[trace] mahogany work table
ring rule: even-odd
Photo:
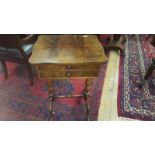
[[[107,61],[107,58],[104,53],[104,50],[96,35],[39,35],[38,39],[33,48],[32,55],[28,61],[36,67],[37,73],[40,79],[46,79],[48,86],[48,95],[50,103],[49,111],[50,115],[49,120],[54,120],[54,116],[53,105],[56,98],[61,97],[84,97],[86,104],[87,116],[89,121],[89,105],[88,103],[89,91],[91,84],[92,78],[97,78],[99,73],[100,67],[103,63]],[[60,96],[56,96],[52,87],[52,83],[54,79],[67,79],[70,78],[86,78],[85,87],[81,95]]]

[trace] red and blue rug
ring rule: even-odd
[[[0,63],[0,120],[18,120],[22,121],[25,120],[30,121],[39,120],[48,120],[49,114],[48,109],[49,103],[47,97],[47,87],[46,82],[38,79],[34,69],[34,77],[35,81],[34,86],[30,87],[26,68],[22,65],[17,64],[13,63],[7,63],[9,73],[9,77],[7,80],[3,80],[3,74],[2,69]],[[83,99],[79,98],[75,99],[76,98],[69,98],[67,99],[56,99],[54,106],[55,116],[55,120],[60,121],[83,121],[87,120],[85,103]],[[89,101],[90,105],[90,120],[94,121],[97,120],[99,107],[100,105],[100,101],[103,85],[105,74],[107,64],[103,64],[103,65],[100,71],[99,77],[93,81],[92,96]],[[84,87],[84,80],[78,80],[56,80],[54,83],[54,88],[57,94],[62,95],[76,94],[81,93]]]
[[[155,53],[155,49],[146,39],[146,35],[135,35],[135,37],[134,38],[129,35],[127,37],[127,41],[125,47],[125,56],[124,58],[120,58],[120,70],[119,77],[118,98],[118,112],[119,116],[122,116],[136,119],[145,120],[155,120],[155,71],[151,76],[148,81],[146,81],[141,90],[139,87],[140,82],[141,83],[144,76],[147,70],[151,63],[151,58]]]

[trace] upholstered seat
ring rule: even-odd
[[[19,58],[23,58],[23,57],[19,51],[18,49],[14,48],[8,48],[0,47],[0,53],[1,53],[6,56],[7,56],[11,57],[9,56],[17,58],[18,57]],[[26,44],[22,45],[23,52],[28,56],[29,55],[30,55],[32,50],[33,44],[29,43],[30,44]]]
[[[33,46],[34,45],[30,43],[28,44],[24,44],[22,47],[26,55],[29,55],[31,53]]]

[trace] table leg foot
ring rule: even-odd
[[[88,97],[90,97],[89,91],[92,85],[92,81],[93,83],[92,79],[90,79],[86,78],[85,85],[85,87],[83,91],[83,96],[85,101],[86,107],[87,120],[89,121],[90,120],[90,116],[88,115],[90,115],[89,111],[90,107],[89,109]]]
[[[90,120],[89,117],[89,107],[88,100],[89,94],[87,89],[84,89],[83,92],[83,96],[85,101],[86,109],[87,120],[89,121]]]
[[[54,112],[49,111],[50,115],[49,116],[48,121],[52,121],[50,120],[54,121]]]

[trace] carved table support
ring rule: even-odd
[[[51,119],[54,120],[54,110],[53,108],[55,99],[58,98],[72,98],[83,97],[85,101],[86,107],[86,112],[88,121],[89,119],[89,108],[88,97],[92,97],[91,96],[89,93],[89,91],[92,85],[92,79],[87,78],[85,82],[85,87],[82,94],[80,95],[70,95],[64,96],[66,95],[60,95],[56,96],[54,90],[52,86],[53,82],[53,80],[51,80],[51,79],[47,81],[48,89],[48,97],[50,105],[49,106],[49,111],[50,115],[48,119],[50,121]]]
[[[49,111],[50,115],[48,119],[50,122],[51,119],[54,120],[54,113],[53,106],[55,99],[54,90],[52,84],[53,84],[53,80],[48,80],[47,83],[48,87],[48,91],[49,105],[50,103],[49,107]]]
[[[92,79],[88,79],[88,77],[85,82],[85,87],[83,91],[83,96],[85,101],[86,107],[86,112],[88,121],[89,119],[89,108],[88,97],[91,97],[89,93],[89,91],[92,85]]]

